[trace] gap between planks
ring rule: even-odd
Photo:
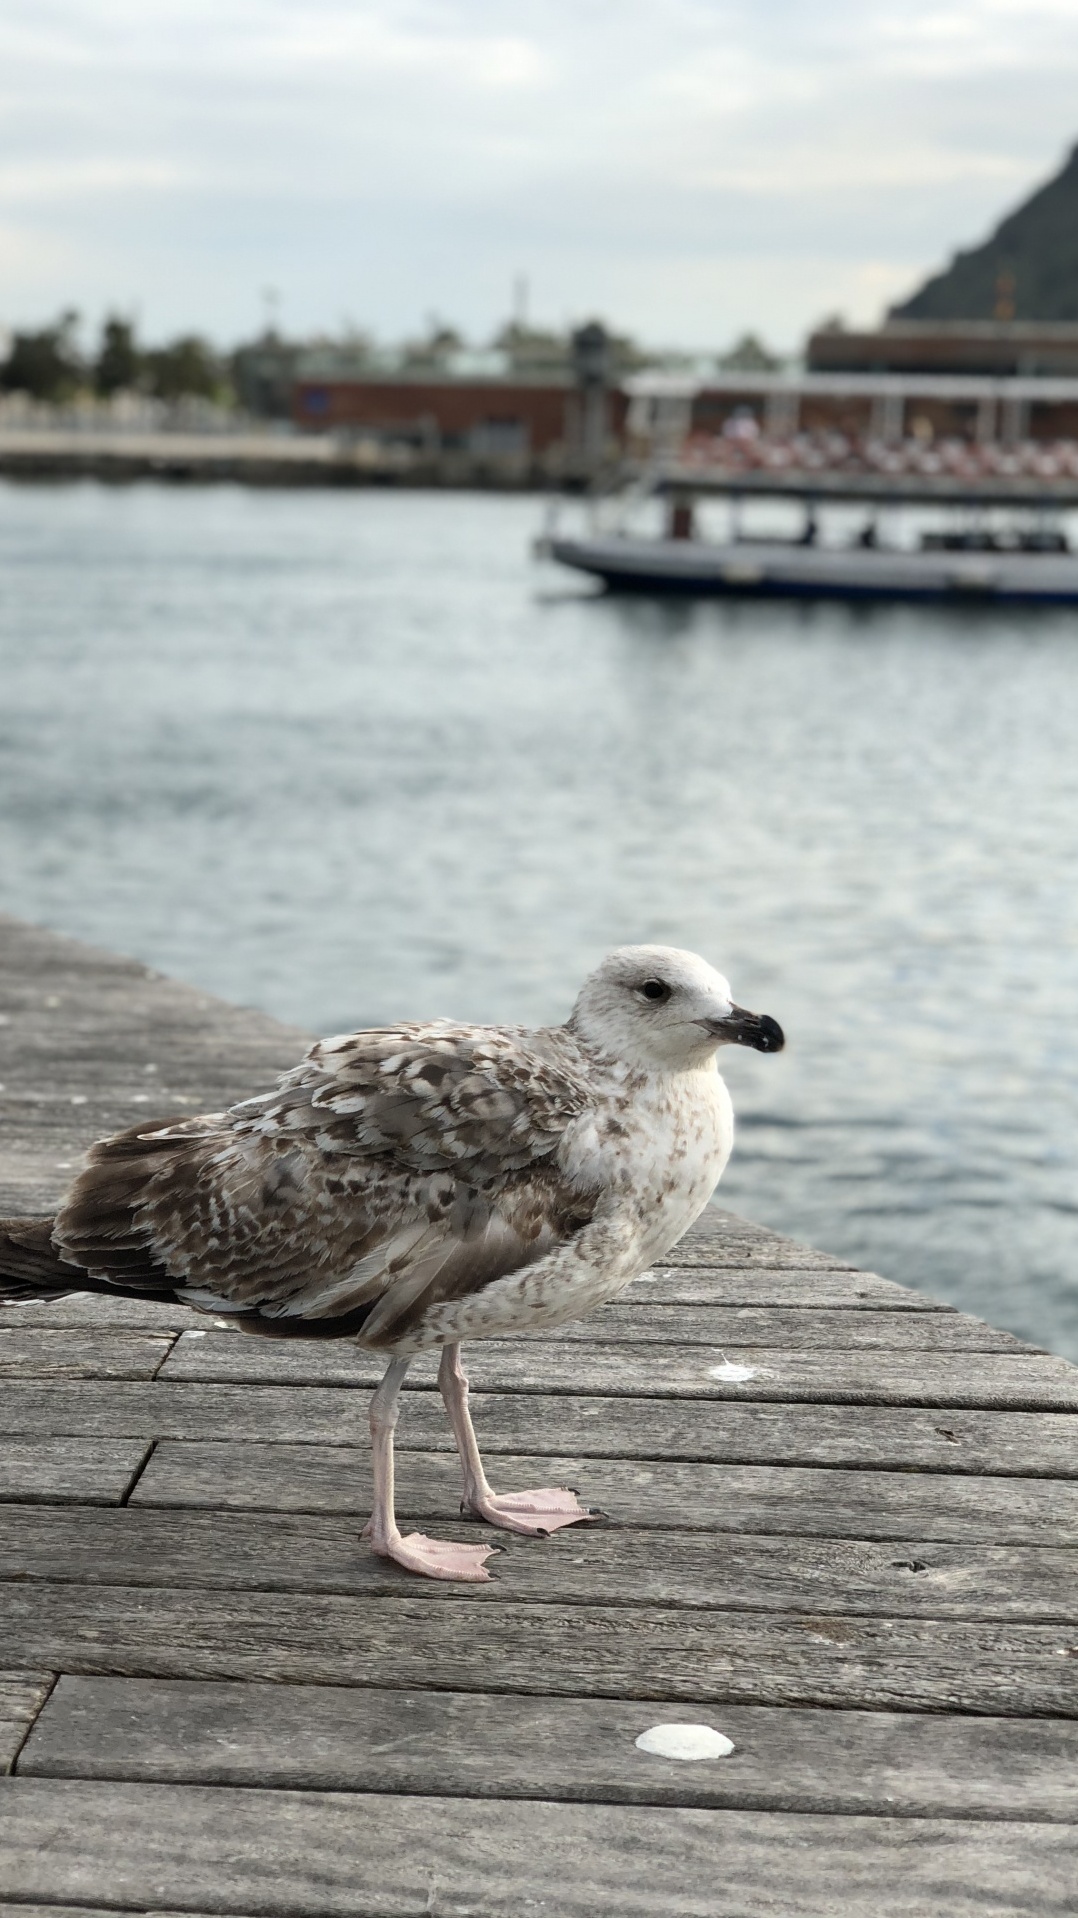
[[[37,1716],[47,1700],[55,1680],[54,1672],[37,1669],[0,1670],[0,1776],[12,1770]]]

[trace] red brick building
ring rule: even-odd
[[[299,428],[350,432],[435,453],[460,451],[474,457],[537,458],[572,451],[580,436],[580,393],[570,381],[546,382],[491,378],[301,378],[294,392],[294,419]],[[608,395],[608,426],[613,437],[622,437],[627,401],[617,389]]]

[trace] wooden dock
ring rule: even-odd
[[[255,1918],[579,1918],[622,1913],[644,1918],[966,1918],[966,1914],[1074,1914],[1078,1900],[1078,1369],[924,1297],[715,1210],[663,1267],[583,1326],[470,1349],[476,1424],[498,1487],[566,1481],[609,1513],[609,1523],[534,1541],[500,1535],[499,1582],[482,1589],[422,1582],[374,1558],[356,1536],[368,1496],[367,1399],[379,1363],[343,1344],[250,1341],[177,1308],[84,1298],[0,1314],[0,1912],[0,1918],[81,1918],[119,1912]],[[303,1036],[109,956],[7,920],[0,923],[0,1216],[52,1209],[85,1143],[138,1117],[214,1107],[254,1089],[295,1058]],[[461,1537],[456,1466],[430,1363],[420,1362],[399,1425],[400,1508],[429,1528]],[[734,1741],[730,1756],[693,1763],[647,1756],[636,1736],[671,1719],[710,1724]],[[725,1359],[752,1372],[742,1381],[714,1377]]]

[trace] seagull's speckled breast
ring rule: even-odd
[[[531,1266],[501,1279],[473,1295],[432,1307],[403,1349],[417,1350],[447,1342],[542,1329],[582,1317],[618,1294],[637,1275],[669,1251],[704,1209],[729,1158],[733,1139],[733,1113],[728,1091],[712,1060],[696,1070],[663,1076],[615,1075],[588,1113],[569,1129],[558,1156],[563,1170],[584,1188],[602,1192],[594,1219],[569,1243]]]
[[[733,1111],[728,1091],[712,1060],[698,1070],[645,1081],[620,1116],[620,1135],[611,1141],[612,1181],[637,1227],[640,1271],[663,1255],[679,1240],[707,1203],[729,1158],[733,1140]]]

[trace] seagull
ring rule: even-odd
[[[565,1486],[498,1495],[487,1481],[470,1415],[460,1342],[559,1326],[609,1301],[674,1245],[705,1207],[731,1153],[734,1114],[715,1056],[726,1043],[777,1053],[785,1042],[778,1022],[735,1005],[726,979],[692,952],[645,944],[613,950],[585,981],[566,1024],[540,1029],[413,1022],[322,1039],[269,1091],[222,1112],[142,1124],[96,1143],[54,1220],[0,1221],[0,1300],[56,1298],[84,1290],[175,1301],[264,1336],[347,1337],[389,1359],[370,1406],[374,1506],[364,1534],[375,1552],[416,1573],[443,1580],[486,1581],[492,1548],[401,1534],[394,1513],[394,1445],[401,1387],[415,1354],[441,1347],[439,1384],[464,1472],[461,1510],[509,1532],[541,1535],[596,1516]]]

